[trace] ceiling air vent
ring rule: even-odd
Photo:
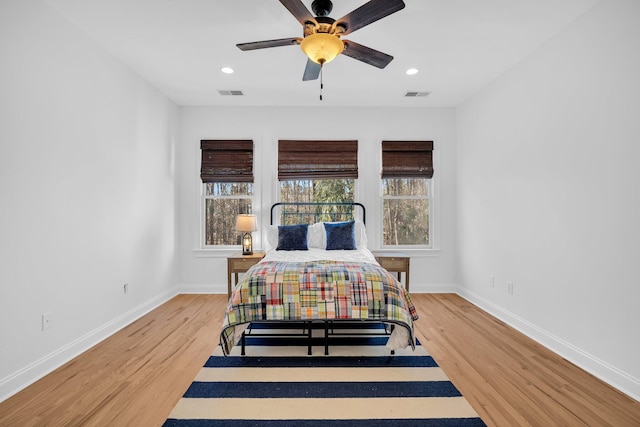
[[[429,95],[431,93],[429,92],[423,92],[411,91],[407,91],[404,96],[407,97],[425,97]]]
[[[223,96],[244,96],[243,92],[240,90],[218,90],[219,94]]]

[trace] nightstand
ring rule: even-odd
[[[243,255],[240,253],[231,255],[227,258],[228,280],[228,298],[231,294],[232,284],[232,276],[236,275],[234,285],[238,283],[238,277],[239,273],[243,273],[249,270],[249,268],[256,264],[265,256],[265,252],[255,252],[251,255]]]
[[[408,292],[409,290],[410,262],[410,258],[407,254],[396,252],[374,252],[374,255],[379,264],[384,268],[390,272],[397,272],[398,280],[400,283],[402,273],[405,273],[405,287]]]

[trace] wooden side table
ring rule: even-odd
[[[405,273],[405,287],[408,292],[410,283],[409,279],[410,275],[410,258],[407,254],[396,252],[374,252],[374,255],[377,261],[382,267],[391,272],[397,272],[398,280],[400,283],[402,273]]]
[[[232,276],[235,276],[234,286],[238,283],[239,273],[243,273],[249,270],[249,268],[256,264],[265,256],[265,252],[255,252],[251,255],[242,255],[241,253],[233,254],[227,258],[228,280],[228,298],[230,298],[232,286]]]

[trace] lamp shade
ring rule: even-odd
[[[344,43],[335,35],[324,33],[317,33],[306,36],[303,40],[300,45],[305,54],[313,61],[319,64],[324,64],[331,61],[344,50]]]
[[[236,225],[236,230],[242,232],[251,232],[257,230],[257,223],[256,216],[251,214],[241,214],[237,216]]]

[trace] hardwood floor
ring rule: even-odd
[[[623,394],[458,296],[449,294],[417,294],[411,296],[421,317],[416,323],[418,337],[452,381],[488,425],[507,426],[640,426],[640,403]]]
[[[0,426],[160,426],[216,345],[226,302],[224,295],[180,295],[145,316],[29,387],[0,404]],[[448,294],[414,294],[413,299],[421,318],[416,323],[416,333],[423,344],[489,426],[640,426],[640,403],[619,392],[534,342],[456,295]]]
[[[219,331],[226,303],[226,295],[179,295],[9,399],[0,404],[0,426],[160,426],[217,344]]]

